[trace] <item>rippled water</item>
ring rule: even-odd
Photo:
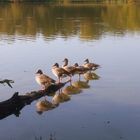
[[[40,89],[40,86],[34,81],[35,73],[38,69],[42,69],[45,73],[54,78],[50,68],[56,61],[62,66],[62,62],[65,57],[69,58],[71,65],[77,62],[83,64],[84,59],[88,58],[93,62],[99,63],[102,67],[94,72],[101,77],[97,80],[90,80],[87,87],[83,89],[79,94],[74,95],[72,94],[69,101],[60,104],[58,107],[48,111],[44,111],[40,116],[36,111],[36,104],[41,101],[45,101],[44,97],[35,101],[30,105],[26,105],[20,112],[19,118],[16,112],[0,120],[0,140],[35,140],[39,139],[48,140],[52,138],[54,140],[86,140],[117,140],[121,139],[130,140],[140,140],[140,135],[138,131],[140,128],[140,97],[139,93],[140,89],[139,83],[140,75],[140,65],[139,61],[140,57],[140,9],[139,5],[127,5],[123,4],[119,5],[95,4],[69,4],[64,5],[56,4],[52,5],[48,4],[2,4],[0,7],[0,76],[1,80],[6,79],[11,79],[15,81],[12,89],[6,85],[0,85],[0,101],[8,100],[16,91],[23,95],[27,92]],[[74,76],[73,82],[78,80],[78,76]],[[47,100],[51,101],[52,97],[46,96]],[[82,75],[81,80],[86,84],[84,77]],[[4,113],[1,108],[0,114]]]

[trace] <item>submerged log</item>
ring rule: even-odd
[[[19,93],[18,92],[14,93],[14,95],[9,99],[5,101],[1,102],[0,103],[0,119],[3,119],[8,116],[13,114],[17,116],[17,118],[20,114],[20,110],[27,105],[31,104],[34,101],[44,96],[49,95],[52,93],[56,92],[57,91],[63,87],[70,81],[67,81],[63,83],[58,83],[50,85],[46,90],[32,91],[28,93],[27,93],[24,95],[19,95]]]

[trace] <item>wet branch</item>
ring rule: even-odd
[[[2,119],[10,115],[15,114],[17,116],[21,115],[20,114],[20,110],[25,106],[30,104],[34,101],[44,96],[49,95],[52,93],[56,92],[57,91],[63,87],[69,82],[71,81],[67,81],[63,83],[58,83],[50,85],[46,90],[33,91],[26,93],[23,95],[19,95],[19,93],[18,92],[14,93],[14,95],[9,99],[5,101],[1,102],[0,103],[0,119]]]
[[[15,83],[14,82],[13,80],[5,79],[1,81],[0,80],[0,84],[4,84],[3,85],[6,83],[9,87],[13,88],[11,84],[11,83]]]

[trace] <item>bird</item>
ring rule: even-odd
[[[63,60],[64,64],[63,63],[62,68],[66,70],[68,72],[73,76],[75,73],[77,69],[76,67],[72,66],[68,66],[68,59],[66,58]]]
[[[78,63],[76,63],[73,65],[76,69],[75,74],[79,74],[79,81],[80,79],[81,74],[83,74],[87,72],[88,70],[89,72],[89,68],[83,66],[79,66]]]
[[[101,66],[99,65],[94,63],[90,63],[89,60],[90,59],[87,59],[83,62],[86,62],[82,65],[86,68],[89,68],[90,72],[92,70],[95,70]]]
[[[41,85],[42,89],[43,90],[47,89],[48,86],[55,83],[56,81],[48,76],[42,73],[44,72],[40,69],[36,72],[35,78],[36,82],[40,85]]]
[[[67,71],[64,69],[58,66],[60,65],[57,63],[55,63],[52,67],[52,72],[58,79],[60,84],[61,80],[61,78],[65,76],[69,76],[71,81],[71,74]]]

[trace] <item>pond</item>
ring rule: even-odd
[[[37,105],[42,102],[52,101],[55,95],[60,95],[57,93],[51,96],[46,96],[34,101],[29,105],[27,105],[18,112],[14,112],[10,115],[6,116],[0,120],[0,140],[79,140],[117,140],[121,139],[128,140],[140,140],[140,134],[138,131],[140,128],[140,79],[140,65],[139,61],[140,57],[140,6],[135,4],[130,5],[124,4],[85,4],[87,3],[65,4],[58,3],[50,4],[33,4],[29,3],[17,4],[9,3],[9,4],[0,4],[0,79],[10,79],[15,81],[12,84],[13,88],[0,84],[0,102],[4,101],[12,97],[15,92],[19,92],[20,95],[24,95],[28,92],[42,89],[35,81],[35,74],[38,69],[42,69],[44,73],[57,80],[51,71],[52,65],[57,62],[62,66],[64,58],[68,58],[70,66],[77,62],[82,65],[87,57],[92,62],[99,63],[101,67],[88,75],[81,75],[81,82],[78,81],[78,76],[72,77],[72,85],[76,85],[80,86],[75,94],[69,93],[68,100],[61,101],[58,106],[52,109],[45,108],[42,112],[38,111]],[[67,92],[69,88],[69,83],[61,90]],[[4,113],[1,110],[0,114]]]

